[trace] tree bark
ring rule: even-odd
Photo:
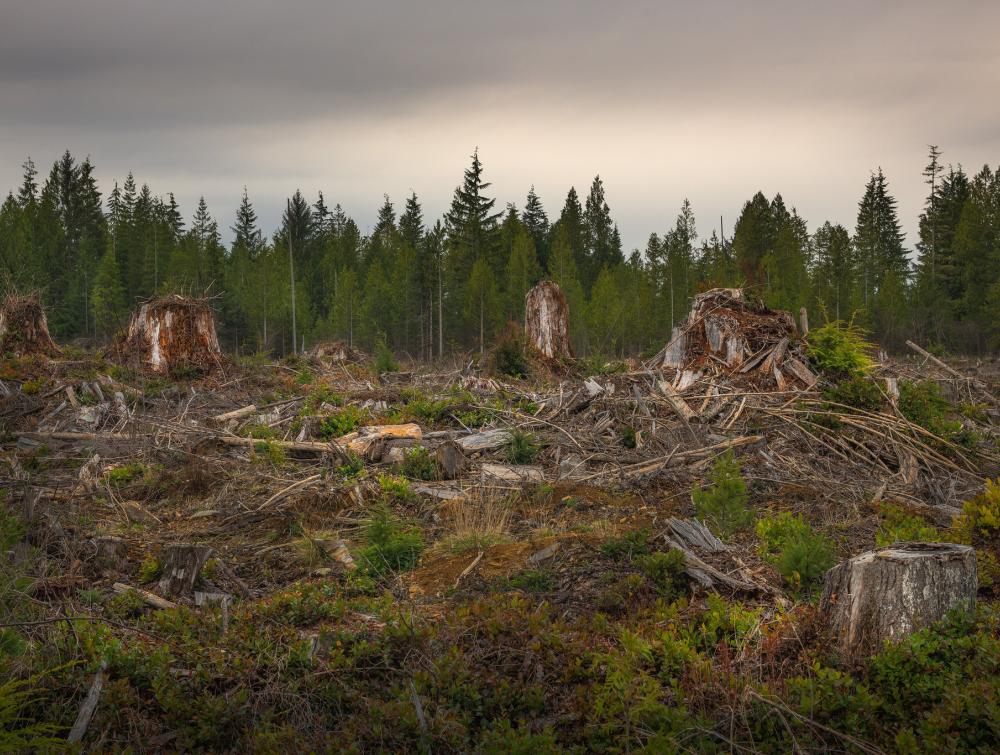
[[[942,618],[953,608],[974,609],[978,584],[975,554],[970,546],[945,543],[900,543],[861,554],[838,565],[827,572],[820,608],[827,615],[830,627],[842,652],[850,658],[860,658],[876,653],[885,640],[898,640]]]
[[[211,546],[188,544],[176,544],[167,547],[163,557],[163,570],[159,585],[160,591],[166,594],[178,596],[188,594],[193,590],[194,584],[200,572],[212,551]]]

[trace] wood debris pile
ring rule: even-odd
[[[745,386],[783,390],[791,383],[809,388],[817,378],[807,366],[807,360],[799,344],[792,344],[796,333],[793,319],[789,313],[770,309],[743,289],[720,289],[708,290],[696,296],[686,321],[675,327],[667,344],[649,363],[649,367],[676,371],[675,386],[683,388],[703,376],[724,374]]]
[[[21,296],[10,294],[5,297],[0,308],[0,354],[12,354],[16,356],[38,355],[51,356],[59,353],[59,349],[51,339],[48,329],[46,315],[37,296]]]

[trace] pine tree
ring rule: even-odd
[[[583,269],[585,287],[593,283],[601,270],[605,267],[611,268],[622,263],[624,259],[618,234],[610,215],[610,209],[606,200],[603,182],[598,174],[593,181],[583,210],[583,222],[585,237],[585,265]]]
[[[535,191],[533,184],[528,193],[524,210],[521,217],[522,221],[530,233],[538,256],[539,262],[543,267],[547,265],[549,251],[548,242],[550,231],[549,221],[541,201]]]
[[[732,244],[737,267],[746,284],[759,287],[765,283],[764,259],[772,250],[775,235],[772,220],[772,208],[762,192],[757,192],[743,207],[735,227]]]
[[[909,262],[903,245],[904,237],[897,216],[895,199],[888,193],[888,186],[883,172],[881,168],[869,180],[859,205],[859,209],[854,237],[855,251],[858,262],[862,291],[862,302],[865,308],[873,308],[874,299],[887,275],[891,274],[894,278],[894,285],[905,286],[909,276]]]
[[[532,236],[527,228],[522,223],[515,236],[507,266],[505,291],[507,304],[507,319],[523,322],[524,318],[525,300],[527,293],[540,279],[542,270],[539,264]]]
[[[113,244],[108,244],[96,271],[92,296],[93,315],[97,331],[107,336],[117,328],[126,309],[125,290],[121,280],[122,276]]]

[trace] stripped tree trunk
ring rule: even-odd
[[[526,295],[525,308],[525,331],[530,345],[548,358],[572,358],[572,349],[569,332],[569,314],[566,299],[558,285],[551,281],[543,281],[530,290]]]
[[[203,545],[185,544],[176,544],[166,547],[162,561],[162,574],[159,584],[159,590],[165,594],[179,596],[191,593],[196,580],[212,551],[211,547]]]
[[[841,649],[847,657],[860,658],[877,652],[885,640],[898,640],[940,619],[953,608],[974,609],[978,583],[975,554],[970,546],[945,543],[900,543],[865,553],[833,567],[827,574],[820,606]]]

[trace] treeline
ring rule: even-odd
[[[41,292],[57,339],[105,339],[121,326],[136,301],[162,292],[213,293],[222,339],[232,350],[285,352],[305,344],[336,337],[366,349],[382,339],[399,352],[426,359],[460,348],[483,349],[508,319],[521,320],[525,292],[544,276],[559,282],[569,301],[576,352],[582,355],[634,354],[658,348],[687,311],[692,294],[712,286],[751,285],[769,305],[794,311],[807,306],[813,320],[855,318],[889,349],[899,348],[906,337],[953,351],[984,353],[1000,342],[1000,172],[986,167],[970,178],[959,166],[945,168],[935,147],[923,175],[929,187],[914,255],[907,249],[894,201],[881,168],[871,176],[861,196],[854,232],[828,221],[813,230],[778,194],[770,200],[759,192],[745,204],[731,235],[699,238],[690,202],[684,201],[672,225],[626,256],[599,176],[582,201],[571,187],[556,218],[551,218],[532,187],[522,207],[497,208],[476,152],[443,218],[428,221],[414,193],[399,208],[386,196],[373,231],[366,236],[338,204],[330,207],[321,192],[313,202],[297,191],[288,200],[280,229],[266,237],[246,191],[236,211],[228,247],[202,198],[188,226],[172,194],[157,196],[130,175],[102,198],[89,159],[78,162],[66,151],[41,184],[32,160],[25,162],[23,183],[0,207],[0,265],[8,286]]]

